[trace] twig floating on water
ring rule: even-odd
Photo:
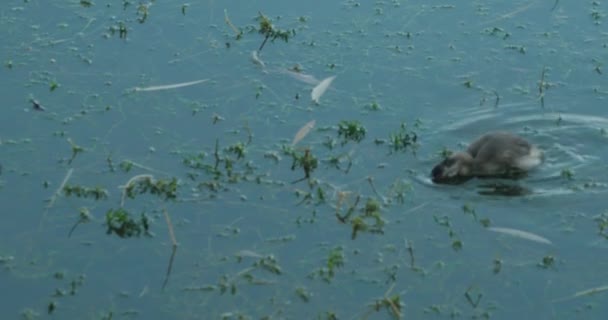
[[[167,90],[180,88],[190,86],[209,81],[209,79],[200,79],[202,80],[197,80],[193,81],[174,84],[164,85],[145,87],[144,88],[138,87],[133,88],[132,91],[137,92],[145,92],[154,91]]]
[[[38,111],[44,111],[46,110],[38,101],[34,99],[30,99],[30,101],[32,104],[32,106],[33,110]]]
[[[168,266],[164,282],[163,281],[162,289],[160,290],[164,290],[168,282],[171,272],[173,263],[177,248],[178,245],[175,236],[173,227],[168,213],[166,209],[163,209],[163,213],[165,217],[169,232],[170,238],[172,242],[172,252],[170,257]]]
[[[311,95],[312,101],[318,104],[320,98],[325,92],[329,87],[335,78],[337,76],[331,76],[321,81],[318,85],[314,87],[311,93]]]
[[[545,66],[544,66],[541,73],[541,76],[538,87],[539,91],[539,95],[538,96],[540,100],[541,104],[541,107],[544,108],[544,101],[545,89],[547,85],[545,81],[545,77],[547,69]]]
[[[59,195],[60,195],[67,182],[70,178],[73,172],[73,168],[70,168],[67,172],[62,182],[58,188],[52,196],[46,208],[47,210],[51,208]]]
[[[499,104],[500,98],[500,97],[497,91],[493,90],[493,92],[496,97],[495,101],[494,108],[497,108]]]
[[[235,34],[235,36],[239,37],[241,34],[241,33],[238,29],[230,20],[228,16],[227,9],[224,9],[224,19],[227,25],[232,29]]]

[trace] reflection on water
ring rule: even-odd
[[[478,193],[482,195],[495,196],[523,196],[532,194],[532,190],[520,185],[515,184],[511,184],[499,182],[493,183],[486,183],[478,185]]]

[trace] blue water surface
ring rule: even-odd
[[[608,202],[606,97],[608,88],[604,67],[608,58],[607,5],[596,1],[423,1],[109,1],[7,0],[0,10],[0,96],[0,201],[3,220],[0,226],[1,319],[433,319],[450,318],[515,319],[604,319],[608,311]],[[511,131],[544,149],[545,163],[522,180],[472,180],[457,186],[433,185],[428,175],[445,151],[462,149],[477,136],[492,130]],[[148,234],[123,238],[108,232],[107,213],[122,208],[137,222],[143,214],[148,220]],[[178,182],[173,199],[144,190],[120,202],[130,178],[150,174],[150,182]],[[273,29],[288,32],[288,42],[278,38],[259,49],[265,37],[259,33],[261,15],[271,21]],[[316,81],[336,76],[317,104],[310,97]],[[357,125],[366,132],[360,141],[345,140],[340,126]],[[108,196],[100,199],[67,193],[65,187],[102,191]],[[550,245],[527,236],[494,232],[493,227],[525,231],[548,240]],[[308,178],[296,159],[307,156],[318,159]],[[299,129],[314,120],[315,126],[299,142],[292,143]],[[396,149],[393,138],[406,138],[407,144]],[[173,264],[171,228],[177,243]]]

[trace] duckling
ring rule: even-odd
[[[458,184],[475,177],[490,177],[517,178],[523,176],[528,171],[541,164],[544,159],[542,151],[521,137],[507,132],[490,132],[481,136],[470,145],[465,152],[458,152],[453,154],[434,167],[431,173],[432,181],[438,183]]]

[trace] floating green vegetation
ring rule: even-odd
[[[502,40],[506,40],[507,39],[511,36],[510,33],[501,28],[497,27],[491,27],[493,28],[488,28],[484,29],[484,33],[488,34],[488,35],[502,38]]]
[[[55,288],[54,292],[53,292],[51,301],[47,304],[46,308],[47,314],[51,314],[55,312],[60,305],[58,302],[59,299],[62,299],[68,296],[75,296],[79,288],[84,284],[85,277],[84,273],[69,281],[69,288]],[[53,273],[53,277],[58,280],[64,280],[65,275],[63,271]],[[26,317],[23,318],[27,319]]]
[[[29,308],[25,308],[27,309],[22,310],[20,314],[21,314],[21,318],[24,320],[31,320],[36,319],[40,317],[40,313],[37,312]]]
[[[548,68],[544,65],[541,74],[540,79],[538,83],[538,98],[541,104],[541,106],[543,109],[545,104],[544,102],[544,98],[547,90],[554,86],[553,85],[553,84],[545,80],[547,74]],[[561,114],[560,117],[560,121],[557,123],[561,122]]]
[[[476,222],[478,219],[476,211],[470,204],[467,203],[462,206],[462,210],[465,215],[471,215]]]
[[[547,255],[542,258],[541,262],[538,263],[538,267],[545,269],[554,268],[555,266],[556,260],[554,256],[550,255]]]
[[[128,30],[126,25],[123,21],[119,21],[117,25],[113,25],[109,27],[109,32],[110,36],[112,36],[116,34],[118,34],[120,39],[125,39],[127,38]]]
[[[55,301],[51,301],[47,306],[47,312],[49,315],[53,313],[55,310],[57,306],[57,303]]]
[[[122,200],[121,201],[121,208],[124,204],[125,196],[133,199],[137,196],[135,195],[148,193],[159,196],[165,200],[175,200],[177,197],[178,178],[171,178],[170,180],[162,179],[156,179],[150,175],[139,175],[130,179],[124,187]]]
[[[282,272],[281,268],[278,263],[277,259],[272,255],[268,255],[260,258],[253,264],[253,266],[260,269],[265,270],[271,273],[278,275],[282,274]]]
[[[115,234],[121,238],[139,237],[142,234],[149,236],[149,220],[143,212],[138,219],[133,218],[131,214],[123,208],[107,210],[106,217],[107,234]]]
[[[417,140],[417,136],[416,132],[412,130],[408,130],[406,123],[402,123],[398,132],[389,134],[389,146],[392,152],[404,152],[411,149],[414,154],[418,147]],[[417,127],[419,122],[418,121],[416,125]]]
[[[343,120],[338,123],[338,138],[342,138],[341,145],[344,145],[351,141],[358,143],[364,139],[367,131],[365,127],[358,121],[347,121]]]
[[[149,7],[151,3],[140,3],[137,8],[137,9],[136,13],[138,17],[137,19],[139,23],[143,23],[147,20],[149,13]]]
[[[301,198],[301,201],[296,204],[301,205],[302,203],[318,205],[325,203],[326,199],[326,191],[322,187],[318,185],[318,180],[309,180],[309,185],[312,191],[306,191],[298,189],[295,190],[295,194],[297,198]],[[296,181],[297,182],[300,180]]]
[[[68,165],[72,163],[72,162],[76,157],[79,154],[85,151],[86,150],[82,147],[74,143],[71,138],[68,138],[67,140],[71,147],[71,152],[72,152],[71,156],[68,160]]]
[[[125,160],[120,162],[119,167],[122,171],[126,172],[130,172],[134,166],[134,164],[133,162],[128,160]],[[112,162],[111,158],[107,158],[110,160],[106,160],[109,162],[111,168],[113,168]]]
[[[520,53],[521,54],[526,54],[526,48],[522,45],[507,45],[503,48],[516,51]]]
[[[270,39],[272,43],[277,39],[283,40],[284,42],[288,42],[291,37],[296,35],[295,29],[287,30],[283,30],[275,28],[272,23],[271,19],[259,12],[258,16],[256,19],[259,24],[257,32],[265,37],[259,48],[258,53],[262,50],[266,43]]]
[[[393,283],[385,293],[382,298],[377,299],[371,304],[372,311],[378,312],[382,310],[386,310],[392,318],[397,319],[401,319],[402,313],[403,304],[400,297],[400,294],[391,294],[392,291],[396,283]],[[362,318],[368,318],[369,314]]]
[[[345,255],[342,247],[338,246],[330,250],[327,259],[326,266],[318,269],[316,273],[311,276],[320,276],[320,278],[329,284],[334,277],[337,269],[343,267],[346,261]]]
[[[340,222],[351,225],[352,229],[351,238],[354,240],[359,232],[365,232],[381,234],[384,233],[383,228],[386,222],[381,215],[381,207],[380,202],[373,198],[369,198],[363,207],[359,209],[359,214],[352,216],[357,210],[357,206],[360,200],[360,196],[357,196],[353,204],[349,207],[344,215],[340,215],[341,206],[346,197],[346,193],[338,193],[338,202],[335,215]]]
[[[237,262],[241,262],[246,258],[252,258],[256,259],[252,266],[244,269],[231,276],[225,274],[220,277],[216,285],[205,285],[198,287],[188,287],[183,289],[186,291],[218,291],[222,295],[228,292],[232,295],[237,294],[239,284],[262,285],[266,285],[273,284],[273,281],[264,279],[255,275],[256,270],[263,270],[277,276],[282,274],[282,270],[278,263],[276,258],[272,255],[268,255],[264,256],[252,251],[246,250],[236,252]]]
[[[439,217],[437,216],[433,216],[435,222],[440,226],[445,227],[448,231],[448,235],[452,242],[451,246],[454,251],[459,251],[461,250],[463,246],[463,242],[457,237],[457,235],[453,229],[450,221],[448,216]]]
[[[92,188],[76,185],[66,185],[62,188],[63,192],[66,197],[73,196],[80,198],[91,198],[95,200],[106,200],[108,197],[108,191],[102,187],[98,186]]]
[[[593,1],[592,4],[592,9],[590,15],[595,25],[600,25],[605,15],[603,11],[601,11],[600,6],[600,2],[598,1]]]
[[[574,171],[568,168],[566,168],[561,170],[560,175],[563,179],[568,180],[573,180],[574,178]]]
[[[322,160],[330,166],[345,173],[346,174],[348,174],[351,168],[353,163],[351,155],[348,153],[342,153],[344,154],[336,155],[331,155],[329,158]]]
[[[246,148],[245,144],[241,142],[238,142],[234,144],[227,147],[226,150],[227,153],[232,154],[236,156],[236,160],[239,160],[244,158],[246,153]]]
[[[303,287],[297,287],[295,290],[296,295],[304,302],[309,302],[313,294]]]
[[[500,273],[501,269],[502,269],[503,261],[500,259],[497,258],[493,260],[493,266],[492,270],[494,274],[496,274]]]
[[[226,189],[223,183],[237,183],[243,181],[248,181],[255,180],[261,184],[260,178],[251,177],[255,171],[255,167],[251,161],[245,161],[247,153],[247,146],[252,142],[252,135],[247,127],[248,135],[249,133],[247,142],[238,142],[223,148],[220,147],[219,139],[217,138],[213,152],[213,159],[207,160],[208,154],[204,152],[199,152],[195,154],[186,154],[183,158],[182,163],[186,166],[197,171],[188,173],[189,179],[196,180],[200,174],[199,169],[205,175],[210,176],[210,180],[206,180],[199,183],[198,189],[206,189],[214,193]]]
[[[389,297],[384,297],[376,300],[373,307],[376,312],[383,310],[381,309],[385,309],[396,319],[401,319],[401,310],[403,305],[400,297],[398,293]]]
[[[302,153],[292,150],[286,149],[283,151],[292,156],[293,160],[291,170],[302,169],[304,172],[304,177],[293,182],[295,183],[303,180],[310,179],[313,172],[318,166],[318,160],[312,153],[308,147]]]
[[[72,234],[75,230],[78,225],[90,222],[92,217],[88,208],[84,207],[79,209],[79,218],[70,230],[68,234],[68,239]]]
[[[74,297],[77,293],[79,288],[83,286],[85,279],[86,278],[84,274],[81,274],[71,280],[68,284],[69,288],[65,289],[56,288],[53,297],[61,297],[69,295]],[[62,272],[56,272],[53,277],[58,280],[62,280],[65,278],[65,274]]]
[[[366,109],[372,111],[378,111],[382,110],[382,108],[380,104],[376,101],[372,101],[372,102],[366,105],[365,106]]]
[[[608,212],[605,212],[595,217],[594,219],[597,224],[598,230],[598,234],[608,240]]]
[[[60,86],[56,81],[52,80],[49,84],[49,90],[52,92],[56,90],[56,89],[60,87]]]

